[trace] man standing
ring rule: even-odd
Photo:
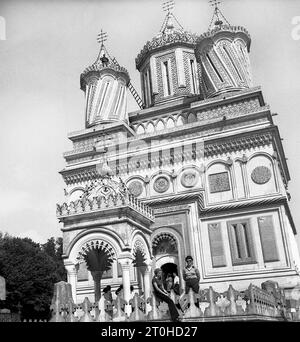
[[[185,281],[185,293],[188,294],[191,287],[195,293],[199,293],[199,286],[200,274],[198,269],[193,266],[193,258],[190,256],[186,256],[185,260],[187,264],[186,266],[183,270],[183,278]]]

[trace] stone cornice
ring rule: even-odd
[[[92,127],[87,128],[83,130],[71,132],[68,134],[68,138],[72,141],[73,141],[94,136],[98,136],[100,132],[104,135],[106,135],[113,132],[117,132],[124,131],[128,133],[131,136],[135,135],[135,132],[129,126],[126,122],[114,122],[116,123],[99,124]]]
[[[197,100],[197,96],[178,101],[173,103],[173,106],[170,106],[170,104],[160,105],[128,113],[131,124],[133,120],[139,119],[150,116],[160,115],[165,112],[169,112],[176,111],[183,109],[195,109],[200,110],[229,103],[233,101],[238,101],[256,96],[258,96],[262,107],[266,105],[265,104],[262,94],[260,85],[249,89],[241,90],[237,92],[228,93],[211,98]]]
[[[228,136],[219,135],[217,136],[213,135],[210,137],[206,137],[204,144],[204,156],[208,157],[216,155],[225,154],[229,152],[252,148],[259,146],[271,145],[273,141],[272,131],[272,127],[268,127],[267,129],[258,129],[254,131],[242,132],[241,133]],[[85,167],[65,169],[60,172],[67,184],[75,183],[98,178],[99,176],[96,170],[96,165],[90,165],[92,166]],[[185,160],[191,160],[192,156],[192,151],[188,151],[184,156]],[[194,143],[190,140],[190,144]],[[141,151],[141,155],[145,152]],[[124,165],[124,162],[119,164]],[[145,167],[149,168],[146,164]],[[128,158],[128,155],[124,157]]]
[[[229,139],[225,139],[221,142],[217,140],[213,143],[205,143],[205,156],[211,156],[223,154],[230,152],[248,149],[253,148],[257,146],[263,146],[268,145],[272,143],[272,134],[268,132],[263,134],[259,133],[255,134],[254,135],[252,131],[251,134],[247,135],[244,133],[238,137],[234,138],[230,137]]]
[[[155,198],[152,198],[148,200],[144,200],[143,202],[152,207],[154,211],[154,214],[165,214],[167,209],[165,210],[167,204],[169,208],[176,206],[176,210],[179,211],[183,210],[185,211],[189,209],[183,204],[192,203],[197,203],[198,208],[200,213],[204,208],[205,204],[204,203],[204,198],[203,191],[204,190],[185,194],[178,194],[171,196]]]
[[[227,115],[220,113],[216,118],[200,120],[192,123],[188,123],[184,125],[158,131],[153,133],[143,134],[136,136],[128,138],[128,143],[141,140],[145,142],[150,141],[153,139],[159,139],[160,136],[168,135],[168,137],[173,137],[188,138],[187,136],[183,136],[185,132],[189,132],[189,137],[191,137],[191,134],[197,135],[197,137],[207,137],[215,133],[220,133],[220,126],[225,133],[225,128],[231,129],[230,125],[236,126],[238,122],[248,122],[252,117],[258,120],[258,118],[262,116],[266,116],[269,112],[269,106],[260,107],[261,111],[257,112],[241,114],[239,117],[234,116],[234,114],[227,113]],[[96,152],[93,148],[89,147],[85,147],[83,148],[63,153],[66,159],[76,159],[91,155],[94,155],[102,152]],[[224,116],[226,116],[226,121],[223,120]],[[241,128],[246,125],[241,125],[240,129]]]

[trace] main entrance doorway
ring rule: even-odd
[[[178,268],[176,264],[174,263],[166,263],[161,266],[161,269],[163,273],[164,278],[166,278],[168,274],[171,274],[173,276],[174,271],[178,276]]]

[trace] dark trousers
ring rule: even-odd
[[[175,304],[171,298],[166,295],[159,293],[156,290],[155,293],[156,297],[157,297],[168,304],[169,310],[171,316],[171,320],[174,321],[176,321],[179,315],[179,314],[175,305]]]
[[[188,279],[186,280],[186,284],[185,293],[188,294],[190,289],[191,287],[192,289],[195,293],[197,293],[199,292],[199,280],[196,278],[191,278],[193,279]]]
[[[177,283],[173,286],[173,290],[176,295],[180,295],[180,291],[179,284]]]

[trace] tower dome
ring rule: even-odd
[[[84,70],[80,77],[80,84],[81,88],[85,93],[86,102],[85,106],[86,120],[86,128],[97,124],[103,124],[118,121],[128,121],[127,112],[127,90],[130,80],[127,70],[119,65],[115,58],[111,58],[106,49],[102,40],[102,42],[99,54],[95,62]]]
[[[198,38],[195,51],[197,60],[201,66],[201,70],[203,90],[207,97],[215,96],[223,93],[241,90],[252,86],[250,63],[248,54],[250,50],[251,39],[249,34],[246,29],[240,26],[233,26],[229,24],[215,3],[215,10],[212,20],[213,28],[211,24],[209,30]],[[226,24],[222,21],[225,20]]]
[[[146,107],[152,106],[164,102],[201,93],[200,92],[198,72],[198,67],[194,51],[196,44],[197,36],[189,32],[185,31],[168,7],[168,11],[162,26],[158,35],[151,40],[147,42],[136,58],[136,68],[140,71],[142,89],[143,101]]]

